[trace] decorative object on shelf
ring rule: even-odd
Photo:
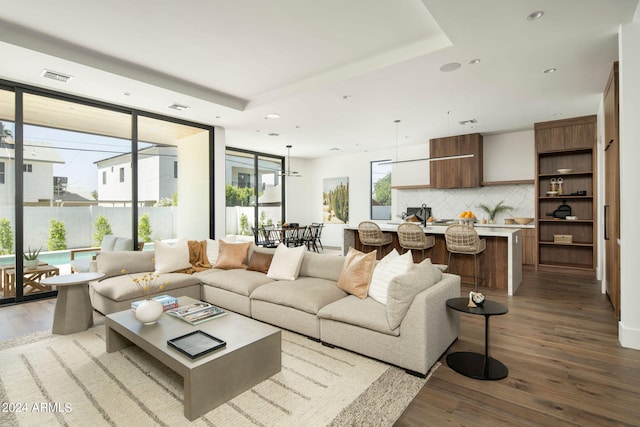
[[[36,249],[38,250],[33,250],[29,247],[27,252],[24,252],[23,256],[24,258],[24,267],[27,269],[34,269],[38,267],[39,262],[38,257],[41,251],[41,248]]]
[[[566,205],[566,200],[563,200],[563,204],[561,204],[553,213],[549,213],[546,215],[553,216],[554,218],[561,219],[566,219],[567,216],[571,216],[572,214],[572,209],[567,203]]]
[[[554,243],[569,244],[573,243],[573,236],[571,235],[558,234],[554,234]]]
[[[574,171],[573,170],[573,169],[568,168],[564,168],[562,169],[557,169],[557,172],[561,174],[568,174]]]
[[[150,325],[155,324],[158,319],[162,316],[163,312],[163,307],[162,303],[154,299],[145,299],[140,303],[135,311],[135,315],[137,319],[145,325]]]
[[[534,218],[516,217],[513,220],[517,223],[522,225],[526,225],[530,223],[534,220]]]
[[[563,182],[564,182],[563,178],[559,177],[558,179],[557,177],[557,187],[558,195],[563,195]]]
[[[509,211],[514,208],[510,206],[504,205],[504,201],[501,201],[492,208],[491,208],[484,204],[479,204],[478,207],[483,210],[488,214],[490,223],[495,223],[496,217],[499,213]]]
[[[558,191],[547,191],[546,194],[548,196],[554,197],[558,195]]]
[[[486,298],[485,298],[484,294],[483,294],[479,292],[470,291],[469,296],[469,300],[468,307],[477,307],[482,306]]]

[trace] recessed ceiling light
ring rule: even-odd
[[[563,115],[563,113],[559,112],[555,112],[557,113],[553,113],[554,118],[555,117],[558,117]]]
[[[126,96],[130,96],[132,94],[129,92],[124,92],[125,97]]]
[[[270,113],[265,116],[265,119],[276,119],[281,117],[280,114],[276,113]]]
[[[557,71],[557,69],[552,67],[552,68],[545,69],[544,72],[546,74],[548,74],[553,73]]]
[[[269,133],[268,136],[275,137],[280,136],[280,134],[276,133]]]
[[[334,147],[332,148],[330,148],[329,151],[340,151],[340,148]]]
[[[168,108],[177,110],[178,111],[183,111],[189,108],[190,107],[182,104],[174,103],[170,105],[169,104]]]
[[[470,65],[474,65],[480,63],[481,61],[482,60],[475,58],[477,59],[473,59],[470,61],[469,62]]]
[[[343,94],[342,99],[347,100],[351,98],[351,95],[344,95]]]
[[[544,12],[542,11],[536,11],[529,14],[526,19],[530,21],[532,21],[536,20],[540,18],[544,15]]]
[[[477,123],[477,119],[473,118],[475,119],[471,119],[462,121],[459,122],[460,125],[474,124]]]
[[[462,64],[453,62],[454,63],[449,63],[444,65],[440,67],[440,71],[445,72],[449,72],[454,71],[460,68]]]

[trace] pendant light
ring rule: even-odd
[[[287,167],[286,165],[286,170],[280,171],[279,175],[281,176],[292,177],[302,177],[299,173],[295,171],[291,171],[290,161],[291,161],[290,155],[290,151],[292,147],[292,145],[288,145],[286,146],[287,150],[287,156],[286,161]]]

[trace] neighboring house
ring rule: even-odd
[[[149,148],[143,149],[138,152],[138,199],[141,205],[152,206],[162,198],[172,198],[177,191],[178,185],[178,175],[177,148],[168,146],[154,146]],[[131,182],[132,178],[131,161],[131,154],[127,153],[95,162],[98,168],[98,202],[102,205],[120,204],[124,206],[130,205],[132,199]]]
[[[54,179],[53,168],[54,164],[65,164],[64,160],[56,148],[37,142],[25,142],[23,167],[24,175],[24,206],[35,206],[39,205],[48,206],[52,205],[57,197],[54,191]],[[14,180],[15,160],[15,145],[11,143],[3,143],[0,149],[0,206],[12,206],[15,202],[15,184]]]

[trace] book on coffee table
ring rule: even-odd
[[[167,314],[180,319],[194,325],[196,325],[224,315],[226,311],[212,304],[204,302],[195,303],[177,307],[166,311]]]

